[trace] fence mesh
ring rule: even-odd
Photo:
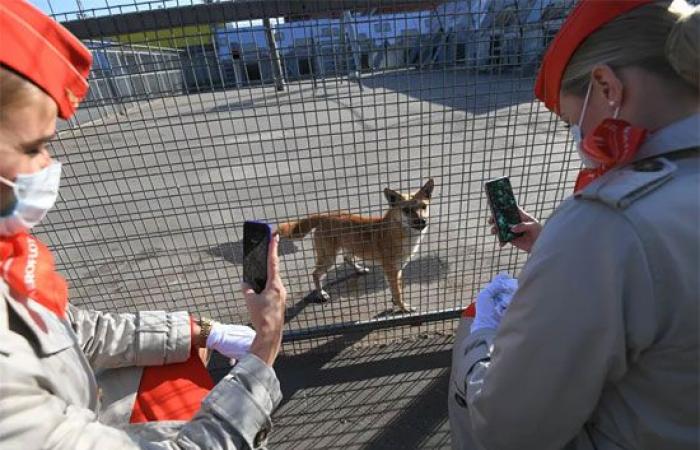
[[[403,300],[416,310],[408,315],[393,309],[391,289],[381,264],[368,265],[369,272],[361,275],[339,255],[322,282],[331,299],[323,304],[308,296],[313,289],[314,239],[282,240],[280,247],[282,276],[289,291],[285,351],[325,348],[341,339],[378,342],[452,331],[455,317],[484,283],[501,270],[516,274],[525,256],[508,246],[501,249],[486,223],[490,214],[482,184],[493,177],[509,176],[520,205],[542,219],[570,192],[578,162],[572,162],[568,132],[532,95],[535,71],[546,46],[573,2],[550,0],[472,0],[434,4],[395,1],[311,2],[237,2],[205,4],[181,1],[90,4],[87,0],[66,11],[64,1],[37,2],[87,42],[94,55],[90,95],[74,118],[62,125],[52,151],[65,163],[60,202],[39,231],[56,253],[58,268],[68,277],[73,303],[102,310],[185,309],[224,321],[247,322],[247,312],[240,290],[243,222],[249,218],[278,223],[336,210],[379,217],[389,209],[383,190],[416,191],[431,177],[435,186],[421,243],[403,269]],[[346,240],[359,230],[346,227],[338,232]]]

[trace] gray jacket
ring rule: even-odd
[[[42,306],[30,299],[16,299],[11,296],[6,284],[0,280],[0,403],[0,448],[9,450],[54,449],[78,450],[89,449],[242,449],[262,446],[271,426],[270,415],[281,399],[278,381],[273,370],[253,355],[244,356],[204,400],[201,408],[191,422],[161,422],[138,426],[113,427],[105,424],[100,415],[100,398],[94,374],[122,367],[156,365],[181,362],[188,358],[190,350],[190,326],[188,313],[142,312],[135,314],[110,314],[84,311],[70,306],[69,320],[61,320]],[[126,418],[130,413],[130,404],[126,411]]]
[[[460,325],[453,353],[453,366],[448,399],[454,449],[470,448],[531,450],[579,449],[696,450],[700,445],[699,385],[700,249],[700,114],[665,127],[646,141],[634,163],[596,179],[582,193],[564,202],[548,221],[519,277],[520,286],[498,330],[484,329],[469,335],[467,320]]]

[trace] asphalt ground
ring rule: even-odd
[[[268,448],[284,450],[339,449],[387,450],[416,449],[450,449],[450,436],[447,408],[447,400],[452,340],[451,336],[416,335],[401,342],[364,347],[331,345],[325,352],[279,358],[275,366],[283,394],[283,400],[273,415],[273,428],[269,435]],[[220,361],[212,371],[214,378],[219,379],[227,372]]]

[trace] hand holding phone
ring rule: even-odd
[[[267,260],[269,247],[272,236],[272,231],[269,225],[265,223],[256,221],[247,221],[244,223],[243,242],[243,281],[251,286],[256,293],[262,292],[266,285],[268,276],[267,270],[268,264]]]
[[[523,235],[523,233],[516,233],[511,230],[511,227],[521,223],[519,209],[508,177],[502,177],[485,182],[485,189],[497,231],[498,240],[502,243],[506,243]]]
[[[270,227],[266,224],[258,222],[247,222],[244,226],[244,248],[243,281],[242,290],[250,316],[251,322],[256,334],[249,351],[271,367],[280,350],[285,319],[286,299],[287,293],[280,276],[278,252],[278,235],[273,240]]]
[[[534,216],[531,215],[518,206],[521,223],[512,227],[511,230],[515,233],[520,233],[523,235],[510,241],[511,244],[521,250],[530,253],[543,227]],[[495,235],[499,232],[495,224],[494,216],[489,217],[489,224],[492,225],[491,230],[491,234]],[[500,246],[506,245],[506,243],[501,242]]]

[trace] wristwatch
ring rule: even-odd
[[[200,328],[199,343],[200,348],[206,348],[206,344],[214,322],[210,319],[205,317],[200,317],[197,322]]]

